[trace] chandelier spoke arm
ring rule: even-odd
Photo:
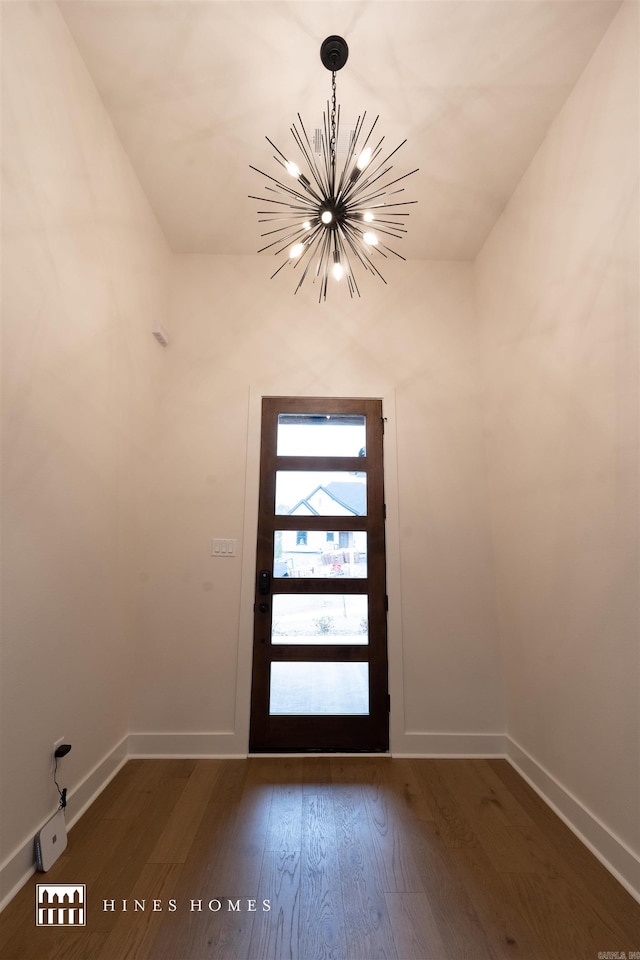
[[[350,297],[353,297],[354,284],[353,279],[353,273],[349,256],[342,237],[336,232],[336,242],[339,253],[340,262],[345,271],[345,278]]]
[[[366,202],[366,198],[362,198],[362,194],[373,186],[393,169],[393,165],[390,165],[382,170],[376,176],[370,175],[367,179],[355,183],[353,189],[345,199],[345,202],[360,204]],[[380,184],[375,189],[384,191],[384,185]]]
[[[359,248],[356,242],[358,237],[351,237],[349,230],[344,232],[348,243],[354,254],[367,270],[375,274],[386,283],[386,281],[367,253],[363,248]]]
[[[403,239],[403,234],[409,232],[404,228],[395,226],[395,224],[390,224],[390,230],[380,225],[386,221],[375,220],[376,234],[384,234],[399,240]],[[364,232],[359,221],[351,222],[349,220],[349,224],[363,242],[367,242],[364,239]]]
[[[256,210],[257,215],[270,217],[274,219],[279,219],[281,215],[286,216],[293,217],[306,214],[311,210],[315,210],[315,207],[308,204],[302,205],[292,204],[285,200],[277,198],[277,199],[252,195],[248,195],[249,198],[262,202],[277,205],[284,209],[262,210]]]
[[[383,185],[384,190],[387,191],[389,187],[395,184],[400,182],[405,179],[417,172],[418,172],[419,168],[415,168],[407,173],[402,175],[387,183]],[[398,190],[393,192],[399,192]],[[417,202],[416,200],[412,202]]]
[[[279,149],[276,145],[269,137],[265,135],[265,138],[267,141],[273,148],[279,156],[284,163],[282,164],[285,165],[290,159],[286,157]]]
[[[385,250],[389,253],[402,260],[406,262],[407,258],[395,250],[384,243],[380,242],[377,248],[384,255]]]
[[[290,212],[283,210],[279,210],[277,211],[257,211],[258,214],[266,214],[260,219],[258,219],[258,223],[267,223],[267,224],[283,220],[291,221],[293,220],[298,221],[302,211],[300,213]]]
[[[359,201],[357,207],[353,205],[350,208],[358,214],[368,211],[370,212],[377,211],[384,211],[384,216],[397,217],[407,217],[411,214],[408,212],[395,212],[389,209],[391,207],[402,206],[417,203],[417,201],[412,201],[394,202],[389,204],[383,203],[375,204]],[[377,196],[384,196],[384,193]]]
[[[314,248],[309,250],[306,264],[299,281],[294,291],[294,295],[299,290],[307,275],[312,264],[314,255],[321,241],[318,237],[318,241],[314,244]]]
[[[343,199],[343,187],[347,173],[352,177],[355,167],[352,163],[358,141],[364,122],[366,115],[366,110],[362,116],[358,118],[350,142],[338,185],[336,196]],[[348,184],[346,189],[348,192]]]
[[[362,146],[363,151],[366,148],[370,138],[377,123],[379,118],[379,113],[375,118],[364,142]],[[378,143],[378,148],[384,139],[384,135]],[[363,116],[363,122],[366,115],[366,110]],[[375,148],[372,152],[372,157],[375,152]]]
[[[291,130],[295,140],[304,157],[311,174],[317,185],[321,195],[325,195],[329,184],[322,180],[322,173],[314,158],[312,148],[303,123],[299,113],[298,116],[300,124],[306,142],[306,146],[293,123]]]
[[[278,255],[284,252],[290,245],[292,241],[299,240],[301,235],[299,230],[297,230],[293,233],[289,234],[286,238],[280,237],[260,248],[257,252],[261,253],[272,248],[272,247],[277,246],[284,241],[284,246],[274,251],[274,255]]]
[[[392,169],[393,165],[389,165],[382,173],[377,173],[381,168],[386,165],[389,161],[406,142],[406,137],[397,147],[382,160],[379,163],[375,168],[372,168],[365,178],[356,181],[354,185],[354,191],[355,197],[362,190],[366,189]],[[415,169],[412,173],[417,171],[418,168]]]
[[[313,229],[311,234],[297,223],[294,232],[290,233],[286,238],[280,237],[260,249],[258,253],[262,252],[285,241],[285,245],[273,252],[276,256],[284,252],[292,242],[302,242],[304,246],[305,250],[313,245],[320,231],[319,225]],[[291,225],[280,228],[279,230],[292,229]]]
[[[286,230],[290,230],[292,225],[289,223],[281,227],[275,228],[272,230],[266,231],[260,234],[261,237],[265,237],[274,235],[277,233],[281,233]],[[298,225],[297,228],[297,235],[299,239],[306,237],[308,242],[308,232],[306,231],[301,232]]]
[[[299,172],[299,176],[295,178],[297,182],[301,183],[307,193],[311,195],[317,202],[321,202],[321,197],[313,188],[307,177],[303,174]],[[282,159],[275,157],[273,158],[289,173],[288,165],[290,162],[270,139],[266,137],[268,141],[277,152]],[[299,149],[301,149],[310,168],[309,159],[306,155],[303,147],[296,137],[295,124],[291,129]],[[318,186],[322,192],[322,185],[319,181]],[[313,176],[315,171],[311,170]]]
[[[331,257],[331,237],[329,232],[325,231],[322,241],[321,251],[316,270],[316,277],[320,276],[320,282],[319,303],[321,298],[326,300],[327,287],[329,272],[329,265]]]
[[[271,181],[285,194],[294,197],[307,205],[310,202],[307,196],[284,184],[280,181],[256,167],[249,165],[251,170],[252,169]]]
[[[377,230],[381,224],[387,226],[404,234],[408,233],[408,229],[406,227],[402,226],[394,220],[379,217],[375,217],[375,224]],[[360,226],[360,217],[362,216],[361,212],[354,211],[355,215],[354,223]],[[407,213],[401,213],[397,214],[390,214],[390,216],[405,217],[410,215]]]
[[[318,233],[310,245],[305,251],[300,260],[294,263],[294,267],[305,258],[306,263],[301,275],[300,279],[294,291],[294,295],[301,286],[305,279],[314,261],[315,256],[319,252],[321,257],[322,246],[326,239],[324,235]]]
[[[388,193],[387,188],[410,174],[408,174],[386,184],[379,185],[374,193],[358,198],[357,203],[358,207],[370,204],[371,201],[386,196],[392,196],[396,194],[404,192],[404,187]],[[417,203],[417,201],[407,201],[401,202],[384,203],[384,207],[401,206]]]
[[[381,145],[384,140],[384,136],[379,140],[375,147],[370,148],[371,154],[363,170],[358,167],[358,161],[352,162],[357,150],[358,158],[363,155],[378,117],[376,117],[373,125],[361,147],[358,146],[358,139],[361,131],[355,130],[348,154],[346,158],[341,180],[340,193],[342,189],[342,185],[345,180],[343,200],[349,202],[350,197],[364,184],[368,183],[369,175],[364,174],[364,169],[371,167],[381,152]]]

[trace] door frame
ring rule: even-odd
[[[256,569],[255,619],[250,750],[256,752],[290,751],[365,751],[388,752],[389,738],[386,570],[383,469],[384,424],[381,398],[276,397],[263,399],[261,484],[258,532],[258,564],[267,582],[259,583]],[[289,714],[270,713],[270,678],[277,664],[306,663],[311,667],[336,660],[341,664],[366,663],[368,709],[364,712],[347,710],[300,712]],[[345,596],[364,598],[367,606],[367,643],[345,642],[329,635],[319,644],[292,641],[282,645],[272,637],[272,615],[277,599],[307,597],[311,594],[334,598]],[[366,539],[367,573],[344,578],[323,576],[321,571],[308,576],[279,577],[275,572],[275,544],[278,531],[297,531],[301,526],[308,530],[315,546],[326,530],[361,531]],[[347,516],[328,510],[326,515],[283,515],[277,508],[277,478],[279,470],[298,472],[310,486],[295,491],[293,502],[323,479],[307,471],[336,472],[342,480],[349,480],[360,468],[365,478],[366,508],[361,515]],[[358,456],[357,447],[350,454],[295,452],[279,455],[279,415],[298,416],[305,413],[324,421],[325,415],[360,417],[366,437],[358,436],[357,445],[366,445],[366,456]]]
[[[402,742],[404,731],[404,711],[399,523],[397,469],[396,400],[394,389],[388,385],[362,384],[353,385],[363,389],[341,390],[328,390],[318,386],[314,389],[301,389],[285,384],[278,387],[250,386],[248,403],[247,444],[243,529],[235,715],[232,739],[235,754],[248,754],[253,648],[255,578],[257,547],[258,507],[260,483],[260,453],[263,398],[283,396],[340,398],[344,396],[381,398],[385,422],[384,455],[384,476],[386,511],[386,530],[387,594],[389,602],[387,621],[387,643],[390,699],[390,753]]]

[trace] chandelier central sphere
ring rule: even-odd
[[[270,239],[258,252],[271,249],[275,255],[285,255],[284,260],[272,275],[272,280],[287,264],[303,269],[294,293],[296,294],[309,273],[319,284],[319,301],[326,300],[330,280],[344,280],[351,296],[361,294],[352,268],[356,265],[386,281],[371,258],[374,249],[384,258],[390,254],[405,260],[380,237],[401,239],[406,232],[407,210],[401,209],[417,201],[396,201],[389,198],[404,191],[396,185],[418,170],[389,179],[393,165],[388,162],[407,140],[381,159],[383,137],[373,144],[372,136],[378,116],[364,135],[366,112],[359,116],[350,137],[342,170],[338,173],[336,157],[340,126],[340,108],[337,103],[336,74],[347,62],[349,48],[343,38],[331,35],[322,44],[320,54],[323,64],[332,73],[332,96],[323,115],[323,128],[313,147],[300,115],[290,128],[293,138],[306,163],[307,173],[303,172],[299,164],[286,155],[266,136],[277,155],[273,158],[290,177],[286,183],[250,164],[252,169],[266,179],[265,196],[249,196],[268,205],[266,210],[258,210],[259,222],[271,226],[260,235]]]

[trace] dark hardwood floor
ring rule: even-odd
[[[0,955],[3,960],[376,960],[389,957],[401,960],[504,960],[596,960],[599,953],[640,954],[640,907],[505,761],[310,758],[130,761],[69,833],[68,849],[48,873],[35,875],[0,916]],[[88,920],[85,927],[35,927],[35,884],[44,883],[86,883]]]

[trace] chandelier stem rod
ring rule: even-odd
[[[330,148],[331,170],[331,192],[334,197],[335,195],[336,163],[336,73],[334,69],[332,72],[332,88],[331,111],[331,135]]]

